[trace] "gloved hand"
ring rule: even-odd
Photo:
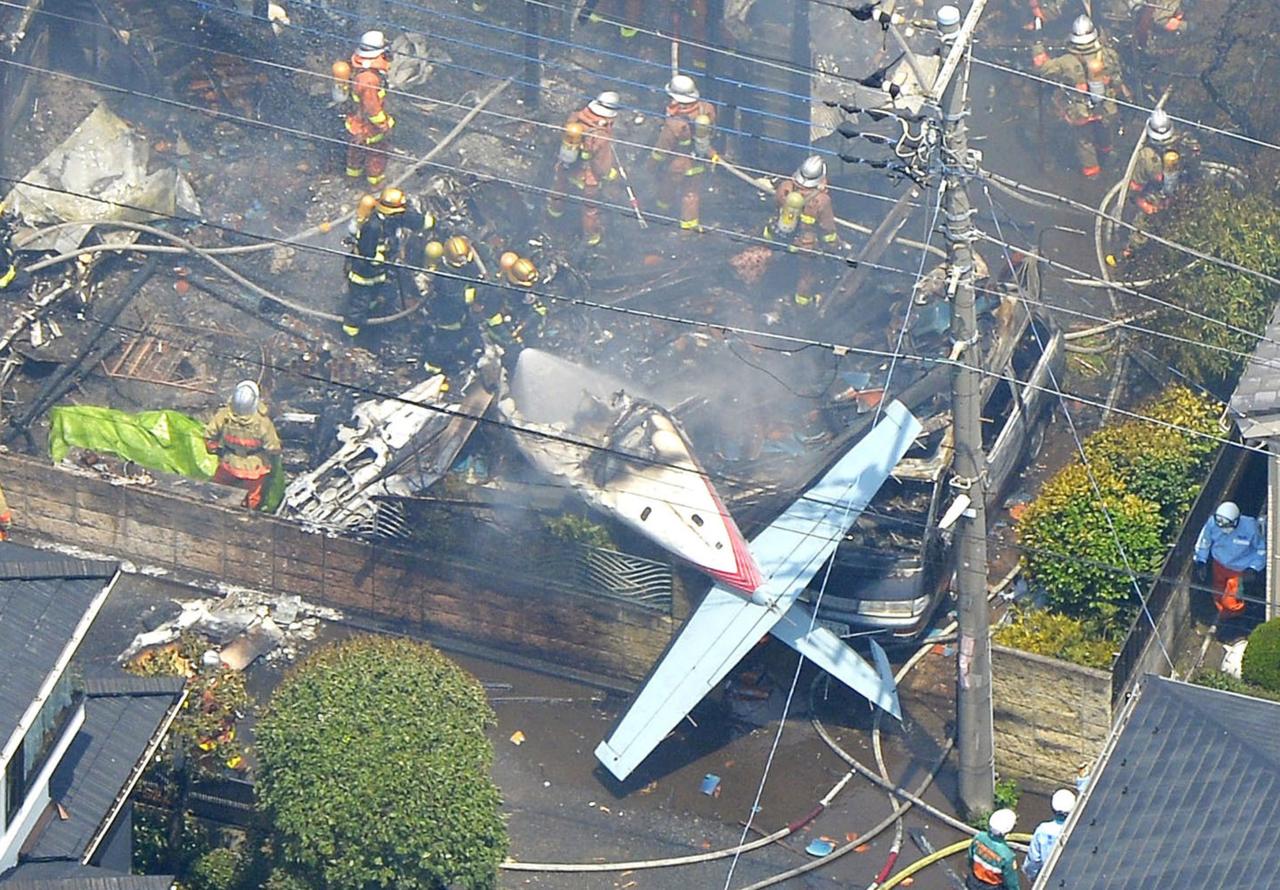
[[[1210,577],[1210,570],[1207,561],[1205,562],[1196,562],[1194,565],[1193,578],[1196,583],[1201,584],[1208,584]]]
[[[1251,591],[1255,591],[1259,589],[1260,585],[1260,574],[1257,570],[1249,568],[1242,573],[1241,582],[1242,590]]]

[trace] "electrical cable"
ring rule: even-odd
[[[36,70],[49,75],[64,77],[88,83],[99,88],[118,91],[162,102],[175,104],[201,113],[227,117],[252,125],[262,126],[286,131],[294,135],[299,135],[319,141],[341,142],[345,145],[345,140],[339,140],[274,124],[266,123],[218,111],[213,111],[173,100],[99,83],[60,72],[23,65],[5,60],[0,60],[26,68]],[[1225,327],[1236,332],[1261,339],[1266,339],[1259,335],[1239,328],[1221,320],[1214,319],[1184,307],[1178,307],[1131,288],[1120,288],[1126,292],[1158,303],[1167,307],[1181,311],[1207,322]],[[1023,253],[1045,262],[1049,265],[1065,269],[1076,274],[1090,276],[1071,267],[1047,259],[1029,251],[1014,247]],[[496,177],[491,177],[497,180],[523,189],[555,194],[552,190],[545,189]],[[594,202],[578,196],[568,195],[569,199],[592,203],[596,203],[617,212],[624,212],[624,205],[616,205],[605,202]],[[801,249],[802,252],[817,256],[825,256],[842,259],[841,257],[819,250]],[[776,245],[764,238],[738,235],[749,240],[756,240],[776,249]],[[656,214],[650,214],[670,224],[677,221],[672,217],[662,217]],[[441,168],[458,171],[460,168],[437,163]],[[707,231],[723,232],[727,231],[716,227],[706,226]],[[892,268],[868,263],[869,268]],[[893,270],[907,275],[904,270]]]
[[[1185,118],[1170,114],[1170,119],[1202,131],[1241,141],[1262,148],[1280,151],[1280,145]],[[1070,93],[1078,93],[1075,86],[1062,83],[1016,68],[974,56],[973,61],[986,67],[1042,83]],[[1117,105],[1149,114],[1155,109],[1130,102],[1118,97],[1108,97],[1108,101],[1113,102]]]
[[[728,326],[705,323],[701,323],[691,320],[683,320],[687,323],[692,323],[718,330],[728,331],[743,334],[748,334],[786,341],[810,343],[823,346],[829,348],[833,348],[833,344],[826,344],[819,341],[800,341],[800,338],[796,338],[785,335],[775,333],[756,331],[745,329],[735,326]],[[622,312],[626,314],[641,314],[654,319],[670,321],[676,320],[680,317],[674,316],[669,316],[658,313],[636,313],[636,310],[616,306],[614,307],[607,307],[614,311]],[[586,306],[600,307],[602,305],[575,298],[558,297],[555,295],[544,294],[550,299]],[[1018,249],[1027,255],[1045,262],[1049,265],[1054,266],[1058,266],[1080,274],[1078,270],[1075,270],[1070,267],[1046,259],[1031,251],[1015,247],[1012,249]],[[883,350],[873,350],[862,348],[856,348],[848,351],[854,351],[864,354],[869,354],[882,355],[886,357],[891,357],[893,353],[889,353]],[[60,76],[69,77],[76,80],[87,80],[69,75],[65,75],[60,72],[49,71],[45,69],[36,69],[55,76]],[[204,113],[210,113],[225,116],[237,117],[221,112],[209,112],[204,109],[200,109],[195,106],[187,106]],[[913,356],[918,360],[939,362],[943,360],[918,356]],[[1229,328],[1236,329],[1227,323],[1211,319],[1205,319],[1215,323]],[[158,101],[171,102],[174,100],[166,100],[161,97],[148,96],[150,94],[139,94],[145,97],[153,98]],[[274,127],[278,127],[278,125],[261,124],[261,122],[247,121],[250,123],[256,123],[263,126]],[[107,86],[104,88],[132,92],[120,88]],[[35,68],[35,66],[18,65],[19,67],[30,68]],[[1199,317],[1199,315],[1189,310],[1185,310],[1190,314]],[[313,138],[321,139],[325,138],[311,134]],[[1088,404],[1090,400],[1081,398],[1080,400]],[[1173,307],[1172,304],[1166,304],[1173,308],[1181,309],[1181,307]],[[983,236],[989,240],[995,241],[986,235]],[[1250,335],[1262,339],[1266,339],[1257,335]],[[1202,435],[1193,430],[1192,432],[1198,435]],[[186,105],[186,103],[174,103],[181,105]],[[494,282],[493,286],[501,286]],[[1122,412],[1120,413],[1131,414],[1131,412]],[[439,165],[447,168],[449,165]],[[819,251],[813,251],[813,253],[822,253]],[[16,64],[18,63],[8,62],[10,64]],[[1002,245],[1011,247],[1013,245]],[[999,375],[988,375],[991,376],[1001,376]],[[757,240],[765,241],[761,238]],[[545,295],[540,293],[538,294],[541,296]],[[1240,443],[1231,443],[1238,445]],[[895,270],[900,272],[903,270]],[[92,84],[92,81],[87,81]],[[839,347],[843,349],[846,347]],[[1139,294],[1141,296],[1147,296]]]
[[[1175,670],[1173,661],[1165,644],[1160,629],[1151,612],[1145,594],[1139,584],[1127,551],[1120,536],[1110,509],[1093,469],[1086,450],[1054,370],[1049,367],[1049,378],[1056,393],[1080,460],[1092,488],[1096,504],[1100,508],[1115,548],[1128,575],[1132,590],[1141,606],[1141,610],[1151,625],[1155,638],[1171,672]],[[1004,240],[995,206],[988,188],[984,185],[984,193],[988,199],[998,236]],[[1043,354],[1044,346],[1032,317],[1031,322],[1032,330]],[[1003,256],[1010,269],[1014,268],[1011,253],[1005,247]]]
[[[494,54],[511,57],[523,63],[537,61],[544,67],[571,72],[580,71],[580,66],[571,66],[544,59],[539,59],[511,50],[482,45],[437,33],[432,36],[442,41],[455,43]],[[721,126],[720,131],[768,143],[824,153],[838,154],[830,149],[819,149],[807,144]],[[435,60],[406,54],[438,66],[484,76],[497,76],[489,70],[460,64],[452,61]],[[664,87],[631,80],[615,75],[596,72],[595,76],[605,80],[651,92],[661,92]],[[747,106],[739,106],[742,110],[767,118],[810,127],[810,121]],[[545,93],[551,90],[538,83],[522,80],[513,76],[514,82]],[[256,18],[251,14],[227,8],[223,13],[250,19]],[[356,13],[348,13],[326,7],[325,12],[361,19]],[[334,40],[350,45],[349,36],[328,32],[334,36]],[[432,15],[448,16],[422,7],[414,8]],[[297,25],[297,30],[304,32],[327,33]],[[391,23],[411,30],[406,23],[392,21]],[[198,6],[203,0],[183,0]],[[621,106],[642,113],[647,109]],[[725,104],[708,99],[717,105]],[[529,36],[527,32],[517,32]]]

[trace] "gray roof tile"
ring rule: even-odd
[[[1156,887],[1166,890],[1200,890],[1205,887],[1280,888],[1280,846],[1272,842],[1280,833],[1280,809],[1274,804],[1280,794],[1280,704],[1155,677],[1148,677],[1139,699],[1068,835],[1045,887],[1075,890],[1127,890],[1134,887]]]
[[[62,805],[69,815],[67,820],[56,818],[49,821],[26,856],[33,860],[65,859],[78,860],[83,856],[96,832],[110,812],[112,805],[170,709],[176,701],[183,682],[166,678],[159,680],[125,678],[121,680],[95,681],[93,685],[98,691],[86,698],[84,723],[50,781],[51,800]]]
[[[11,668],[0,673],[0,743],[7,739],[16,727],[92,602],[114,575],[117,567],[112,563],[68,559],[63,556],[3,542],[0,546],[0,654]]]

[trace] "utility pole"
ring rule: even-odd
[[[962,28],[959,8],[947,4],[937,11],[937,21],[948,59],[940,73],[943,122],[941,152],[944,174],[945,231],[949,246],[949,276],[953,290],[952,359],[958,362],[953,378],[953,413],[955,457],[951,482],[957,499],[967,498],[956,532],[958,615],[957,724],[960,799],[970,813],[992,810],[994,798],[994,753],[989,622],[987,602],[987,560],[985,502],[985,457],[982,445],[980,384],[981,376],[974,289],[973,232],[967,182],[972,169],[967,140],[967,70],[958,67],[984,2],[976,0]]]

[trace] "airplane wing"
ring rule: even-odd
[[[897,401],[885,408],[883,419],[814,485],[750,543],[765,581],[750,599],[718,583],[714,585],[673,642],[610,737],[596,748],[596,756],[618,779],[625,779],[712,688],[724,678],[757,642],[787,616],[797,597],[823,564],[913,442],[920,429],[918,421]],[[839,663],[846,668],[856,660],[871,673],[866,684],[858,680],[855,691],[867,689],[877,673],[846,645],[839,655],[820,634],[810,640],[815,653],[824,647],[830,650],[816,660],[825,667]],[[784,638],[809,638],[809,622],[798,614],[787,618],[794,630],[784,631]],[[836,675],[848,683],[849,669],[840,669]]]

